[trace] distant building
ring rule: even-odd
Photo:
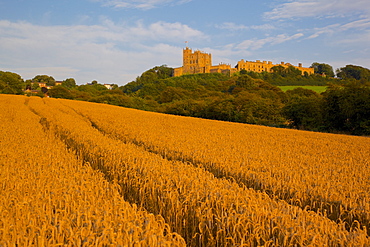
[[[114,85],[115,84],[104,84],[104,85],[108,90],[112,90]]]
[[[237,68],[231,68],[231,66],[227,64],[212,65],[212,59],[211,54],[205,53],[198,50],[193,52],[190,48],[186,47],[183,51],[183,66],[178,68],[174,68],[174,76],[179,76],[187,74],[208,73],[232,73],[237,72]]]
[[[47,88],[47,86],[45,82],[37,82],[40,88],[44,87]]]
[[[193,52],[190,48],[186,47],[183,51],[183,67],[174,68],[174,76],[179,76],[187,74],[208,73],[220,73],[231,74],[242,70],[258,72],[272,72],[272,67],[280,65],[286,68],[292,66],[298,69],[302,72],[302,76],[306,71],[309,75],[314,73],[314,69],[302,67],[301,63],[298,64],[298,66],[294,66],[289,63],[274,64],[270,61],[266,62],[266,61],[261,62],[260,60],[254,61],[256,62],[240,60],[234,68],[227,64],[220,63],[219,65],[212,65],[212,58],[211,54],[202,52],[198,50]]]
[[[261,62],[260,60],[252,61],[244,61],[243,59],[238,62],[237,66],[238,71],[244,70],[249,71],[260,72],[258,73],[265,72],[273,72],[271,67],[277,66],[281,66],[285,68],[289,68],[287,67],[292,66],[297,69],[299,69],[302,73],[303,76],[306,71],[310,76],[310,74],[314,74],[314,69],[312,68],[308,68],[302,67],[301,63],[298,64],[298,66],[293,66],[292,64],[288,63],[281,62],[280,64],[274,64],[273,65],[271,61],[266,62],[266,61]]]

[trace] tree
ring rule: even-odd
[[[72,99],[73,97],[70,91],[66,88],[60,85],[56,86],[54,86],[54,87],[48,90],[48,94],[50,97],[57,98]]]
[[[303,88],[302,87],[298,87],[291,90],[287,90],[286,92],[287,96],[291,98],[298,97],[319,97],[318,93],[312,90]]]
[[[91,102],[102,103],[120,106],[129,107],[131,106],[131,98],[125,95],[121,94],[105,94],[98,96],[94,97],[89,100]]]
[[[283,66],[279,65],[275,66],[274,65],[271,69],[272,72],[277,75],[284,76],[285,74],[285,68]]]
[[[37,83],[32,83],[31,85],[31,89],[34,90],[39,90],[40,88],[39,84]]]
[[[328,77],[334,77],[335,75],[332,66],[328,64],[315,62],[310,66],[310,68],[314,68],[314,72],[315,74],[326,75]]]
[[[159,80],[168,78],[172,76],[173,72],[173,68],[170,68],[165,65],[161,65],[163,66],[157,66],[142,73],[142,75],[136,79],[135,84],[139,84],[154,83],[158,81]]]
[[[181,88],[177,88],[169,86],[160,94],[160,98],[159,99],[160,103],[166,103],[171,102],[176,100],[180,100],[185,98],[188,97],[188,91]]]
[[[291,125],[296,128],[300,129],[313,130],[319,130],[323,124],[322,122],[321,105],[321,99],[318,97],[309,96],[311,97],[298,97],[291,100],[285,105],[283,109],[283,113],[286,118],[291,121]]]
[[[32,81],[33,80],[26,80],[25,83],[25,89],[28,90],[39,90],[40,88],[39,84],[35,82],[34,84]]]
[[[284,121],[284,120],[281,114],[281,109],[282,105],[280,101],[272,97],[264,97],[264,93],[261,91],[268,91],[266,90],[262,90],[258,91],[244,91],[240,93],[235,97],[234,104],[234,116],[236,121],[240,122],[244,122],[252,124],[275,125],[281,125]]]
[[[64,80],[61,85],[69,89],[76,87],[76,84],[75,79],[71,78],[67,78],[69,79]]]
[[[370,87],[357,82],[353,82],[346,85],[338,86],[340,85],[332,85],[323,95],[323,110],[324,122],[328,129],[332,131],[344,131],[352,134],[361,135],[370,135]]]
[[[0,93],[13,94],[23,94],[23,89],[25,89],[25,84],[21,76],[15,73],[10,72],[6,72],[0,71]]]
[[[104,85],[100,84],[96,81],[92,81],[92,83],[91,84],[83,85],[77,87],[77,90],[89,93],[91,96],[95,96],[100,95],[103,91],[107,91],[108,90]]]
[[[39,75],[35,76],[32,80],[33,82],[37,82],[46,83],[47,86],[55,86],[55,82],[56,82],[54,78],[52,76],[44,75]]]
[[[288,66],[285,70],[286,77],[291,77],[302,76],[302,72],[297,68],[293,66]]]
[[[244,69],[243,68],[240,72],[240,75],[243,75],[248,74],[248,71]]]
[[[255,87],[256,87],[255,81],[256,80],[251,77],[248,75],[244,74],[240,76],[239,76],[237,80],[236,81],[236,85],[243,88],[247,89],[251,89]]]
[[[370,70],[366,68],[364,68],[360,66],[350,65],[346,65],[346,66],[341,68],[337,70],[337,77],[341,78],[342,79],[351,79],[360,80],[363,82],[369,82],[370,80]]]
[[[276,65],[278,66],[274,66],[270,69],[274,72],[272,73],[279,75],[283,77],[292,77],[301,76],[302,74],[302,72],[298,69],[293,66],[291,66],[285,67],[281,65]]]

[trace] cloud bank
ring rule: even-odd
[[[296,0],[277,5],[273,10],[265,13],[264,16],[265,18],[274,20],[279,19],[301,18],[310,17],[341,17],[356,13],[360,14],[370,15],[370,5],[368,0],[334,0],[330,1],[326,0]]]
[[[208,38],[202,32],[180,23],[171,23],[160,21],[146,25],[141,22],[131,26],[125,25],[118,25],[105,18],[100,25],[45,26],[37,25],[26,22],[20,22],[0,21],[0,54],[4,59],[1,63],[0,70],[17,67],[14,72],[18,72],[28,79],[33,78],[36,74],[31,74],[32,68],[39,68],[39,74],[49,74],[62,79],[73,77],[81,84],[102,78],[106,78],[104,82],[124,84],[133,79],[144,71],[154,66],[166,63],[177,65],[181,62],[181,48],[175,44],[182,43],[184,39],[199,40]],[[178,59],[173,54],[179,53]]]
[[[174,5],[183,4],[191,1],[193,0],[93,0],[97,2],[101,2],[104,6],[118,8],[122,8],[141,9],[146,10],[166,5]]]

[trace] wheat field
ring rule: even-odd
[[[0,95],[0,187],[0,246],[369,246],[370,194],[370,138],[362,137],[317,133],[167,115],[100,104],[48,98]]]

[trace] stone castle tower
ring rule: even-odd
[[[186,74],[205,73],[209,73],[210,68],[212,65],[212,59],[211,54],[201,52],[199,50],[192,52],[192,50],[187,47],[183,50],[183,73]]]
[[[174,68],[174,76],[178,76],[186,74],[209,73],[214,73],[218,72],[219,73],[236,72],[236,70],[229,65],[225,64],[215,65],[217,66],[212,66],[212,58],[211,54],[202,52],[198,50],[193,52],[190,48],[186,47],[183,51],[183,66],[178,68]]]

